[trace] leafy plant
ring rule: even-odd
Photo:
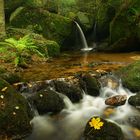
[[[24,56],[29,56],[31,54],[36,54],[42,57],[44,57],[44,54],[39,51],[38,48],[34,43],[30,35],[27,35],[23,37],[18,40],[17,40],[13,38],[11,38],[5,39],[5,42],[1,42],[0,45],[1,45],[0,52],[0,53],[4,54],[1,56],[6,59],[8,58],[8,57],[13,59],[14,61],[15,67],[20,66],[24,64],[26,65],[26,57]]]

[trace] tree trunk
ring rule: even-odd
[[[0,0],[0,38],[1,38],[6,35],[5,26],[5,18],[4,5],[4,0]]]

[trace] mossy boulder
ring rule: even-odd
[[[84,131],[84,134],[85,140],[124,140],[124,138],[121,128],[116,124],[112,122],[108,121],[96,116],[92,117],[87,123]],[[98,125],[100,126],[99,129],[96,129],[96,127],[98,124],[99,123],[103,123],[103,125]],[[92,126],[89,124],[93,123],[93,125]]]
[[[51,90],[49,88],[47,89],[43,89],[38,92],[29,99],[31,103],[32,102],[34,105],[34,107],[35,105],[37,109],[39,113],[39,114],[43,114],[51,112],[52,113],[59,113],[65,106],[63,100],[55,91]]]
[[[27,8],[22,8],[18,14],[16,14],[11,18],[11,22],[10,22],[12,26],[20,28],[28,28],[32,29],[35,33],[40,33],[45,37],[48,39],[53,40],[61,44],[63,44],[63,41],[70,35],[72,27],[72,23],[70,19],[60,15],[51,13],[46,10],[44,10],[40,8],[29,8],[25,7]]]
[[[136,62],[129,65],[120,69],[115,73],[119,76],[120,76],[120,77],[122,81],[123,86],[127,88],[133,92],[137,92],[140,91],[140,61],[136,61]]]
[[[98,81],[95,77],[93,77],[89,74],[84,74],[80,76],[79,79],[80,84],[82,89],[85,90],[86,94],[88,94],[92,96],[99,96],[100,85]]]
[[[52,57],[57,56],[60,54],[60,47],[57,42],[49,40],[47,40],[46,44],[47,42],[46,46],[47,44],[48,54],[50,56],[54,56]]]
[[[25,136],[31,133],[31,128],[30,121],[32,118],[32,113],[30,109],[29,105],[27,101],[21,94],[16,92],[6,81],[0,78],[0,123],[0,135],[6,135],[10,137],[20,136],[21,137]]]
[[[56,91],[61,93],[65,95],[74,103],[79,102],[82,98],[82,93],[81,89],[77,86],[73,84],[70,84],[64,81],[55,80],[53,81],[55,88]]]

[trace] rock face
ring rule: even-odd
[[[74,103],[79,102],[82,98],[82,92],[80,88],[72,84],[69,84],[63,81],[61,81],[55,80],[57,81],[53,81],[55,86],[55,90],[65,95]]]
[[[1,135],[5,135],[5,134],[9,136],[9,137],[16,136],[21,136],[21,137],[31,133],[31,128],[30,121],[32,118],[32,113],[31,111],[28,103],[23,96],[15,91],[7,82],[0,78],[0,123],[0,131]]]
[[[138,27],[139,21],[140,20],[137,20],[136,12],[132,12],[133,7],[138,13],[140,13],[139,4],[140,6],[140,1],[138,0],[132,1],[134,0],[130,0],[130,2],[126,3],[120,4],[120,9],[118,9],[118,12],[114,17],[110,24],[110,34],[111,44],[115,43],[114,45],[116,46],[112,47],[112,50],[117,51],[126,51],[139,50],[137,31],[139,26]],[[127,50],[126,48],[127,46]],[[133,47],[134,46],[136,47]]]
[[[96,78],[93,77],[89,74],[83,74],[85,75],[81,75],[79,78],[79,79],[81,86],[82,89],[85,90],[86,93],[93,96],[98,96],[99,95],[99,91],[100,87],[99,83],[96,79]]]
[[[44,114],[49,112],[53,113],[57,113],[61,111],[64,107],[64,103],[62,98],[60,98],[60,97],[56,92],[49,89],[44,89],[38,92],[29,99],[32,104],[36,107],[39,113],[40,114]]]
[[[87,123],[85,128],[84,133],[85,140],[123,140],[124,138],[121,128],[117,125],[113,123],[98,117],[92,117]]]
[[[140,71],[139,69],[140,65],[140,61],[138,61],[125,67],[118,70],[116,73],[122,80],[122,82],[123,86],[127,88],[133,92],[139,92],[140,90]]]
[[[128,99],[128,103],[133,106],[140,106],[140,94],[136,94],[138,95],[132,96]]]
[[[125,95],[117,95],[106,99],[105,102],[106,105],[117,106],[124,105],[127,99],[127,96]]]

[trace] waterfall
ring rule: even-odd
[[[93,49],[91,48],[89,48],[84,34],[79,24],[75,21],[75,23],[78,29],[82,43],[83,47],[84,48],[81,50],[85,51],[89,51]]]

